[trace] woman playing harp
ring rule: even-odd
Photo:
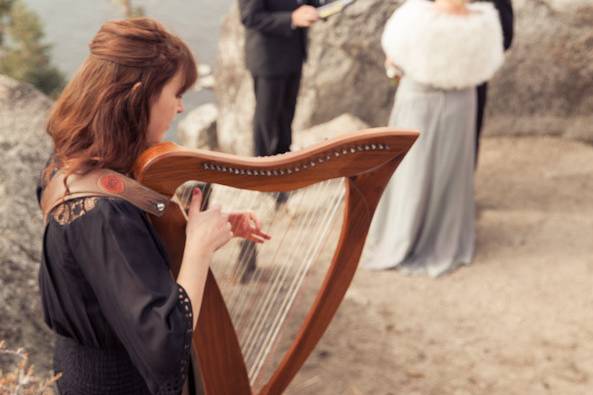
[[[161,141],[175,115],[183,110],[182,95],[196,80],[196,65],[188,47],[177,37],[168,32],[157,22],[148,18],[106,22],[90,44],[91,53],[55,104],[48,123],[48,132],[54,143],[54,154],[43,174],[38,193],[47,221],[43,243],[43,258],[39,275],[40,287],[45,320],[57,336],[53,368],[62,375],[56,386],[61,394],[180,394],[188,373],[192,334],[200,308],[208,268],[214,252],[236,235],[259,243],[270,238],[260,229],[257,219],[251,214],[236,213],[224,214],[217,206],[200,212],[202,194],[198,188],[194,189],[186,229],[187,242],[177,280],[170,273],[166,253],[143,208],[155,196],[125,175],[131,174],[134,161],[143,150]],[[103,193],[76,194],[77,180],[93,179],[94,173]],[[58,200],[49,198],[50,192],[65,188]],[[139,192],[145,200],[126,194],[129,190]]]

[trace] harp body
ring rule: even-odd
[[[378,128],[359,132],[325,142],[301,151],[263,158],[248,158],[207,151],[186,149],[171,143],[164,143],[146,150],[136,162],[134,173],[136,179],[146,186],[165,195],[173,196],[177,188],[186,181],[193,180],[264,192],[290,191],[334,178],[344,178],[345,192],[342,225],[333,257],[315,299],[290,346],[269,378],[258,391],[261,395],[282,393],[315,347],[331,321],[353,278],[376,206],[389,179],[417,137],[417,132]],[[241,395],[254,393],[234,326],[215,276],[209,271],[201,309],[193,339],[194,352],[198,359],[205,392],[209,395],[229,394]],[[162,217],[153,217],[153,222],[166,247],[174,275],[178,274],[185,243],[185,219],[176,205],[170,205]]]

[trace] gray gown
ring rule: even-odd
[[[468,4],[469,12],[463,16],[447,13],[427,0],[408,0],[396,10],[387,23],[382,38],[382,46],[387,57],[405,73],[397,92],[389,123],[391,127],[419,130],[421,135],[402,162],[387,186],[373,219],[363,260],[363,266],[376,269],[399,268],[406,272],[427,274],[436,277],[461,265],[470,263],[474,252],[475,232],[475,210],[473,184],[476,102],[476,86],[492,77],[504,61],[502,34],[497,12],[491,3],[480,2]]]
[[[425,273],[435,277],[463,264],[470,263],[474,251],[475,231],[475,211],[473,181],[476,99],[474,87],[458,90],[444,90],[427,86],[405,77],[400,82],[389,123],[391,127],[418,130],[422,133],[405,158],[388,184],[379,204],[372,223],[363,260],[363,267],[376,269],[400,268],[409,273]]]

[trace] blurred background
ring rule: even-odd
[[[293,394],[522,395],[528,394],[587,395],[593,393],[593,118],[593,6],[592,0],[515,0],[515,38],[504,65],[491,82],[479,164],[476,172],[477,252],[473,264],[439,280],[407,277],[393,271],[371,272],[361,269],[328,331],[289,389]],[[37,282],[43,226],[35,197],[35,181],[52,147],[44,129],[46,114],[56,96],[89,52],[87,45],[104,20],[144,14],[158,19],[187,42],[198,59],[204,80],[185,96],[186,109],[167,136],[183,145],[251,155],[252,80],[243,63],[243,31],[234,0],[0,0],[0,231],[0,337],[11,349],[26,348],[40,373],[49,371],[52,337],[41,319]],[[385,21],[403,0],[359,0],[343,12],[311,28],[309,56],[304,72],[294,125],[296,149],[336,135],[386,124],[396,88],[385,76],[379,40]],[[0,353],[0,371],[14,365],[14,358]]]

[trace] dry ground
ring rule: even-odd
[[[351,288],[328,331],[289,389],[289,394],[353,394],[454,395],[477,394],[500,395],[593,395],[593,147],[555,138],[484,138],[477,178],[478,233],[477,252],[473,264],[440,279],[404,276],[396,271],[375,272],[359,269]]]
[[[344,395],[379,394],[418,395],[593,395],[593,147],[560,138],[484,138],[477,178],[477,254],[472,265],[438,279],[405,276],[395,271],[373,271],[359,270],[349,291],[327,333],[289,388],[287,394]],[[305,311],[302,303],[296,310]]]

